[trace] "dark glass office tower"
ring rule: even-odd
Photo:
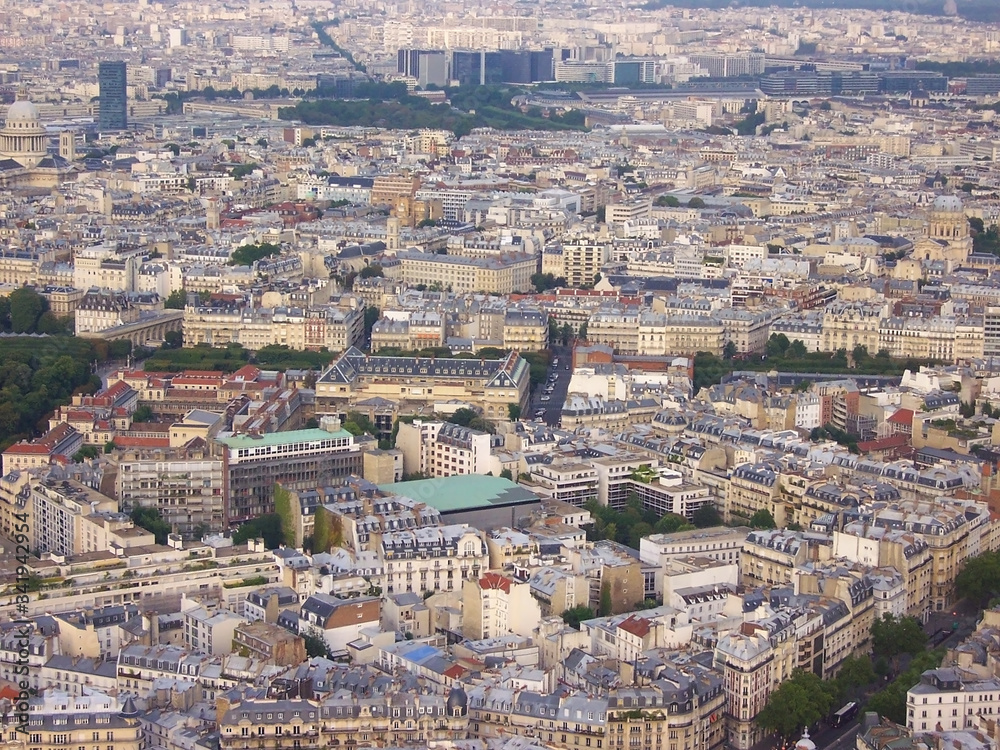
[[[106,61],[99,64],[99,127],[101,131],[116,130],[123,130],[127,128],[127,90],[126,63],[122,61]]]

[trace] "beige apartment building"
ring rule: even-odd
[[[191,306],[185,307],[183,325],[185,346],[204,344],[223,347],[231,343],[239,343],[249,349],[255,350],[272,345],[283,345],[296,350],[317,350],[325,347],[331,351],[340,351],[360,343],[364,336],[364,308],[360,306],[352,308],[337,307],[297,308],[244,308],[242,302],[231,304],[216,304]]]
[[[412,198],[420,186],[420,178],[408,175],[382,175],[374,178],[370,198],[371,205],[376,206],[382,205],[389,206],[394,206],[398,198],[405,197]]]
[[[587,326],[588,340],[591,344],[602,344],[611,346],[620,354],[659,356],[693,354],[703,351],[721,355],[725,341],[725,328],[721,322],[710,317],[687,314],[667,314],[633,308],[603,309],[591,315]]]
[[[982,322],[969,319],[957,319],[948,315],[930,318],[916,317],[890,317],[883,320],[879,326],[878,349],[885,349],[894,357],[912,357],[937,360],[949,364],[982,357],[984,330]]]
[[[352,347],[332,364],[316,383],[317,412],[342,414],[354,408],[360,402],[375,398],[385,399],[398,405],[400,413],[419,413],[441,402],[463,402],[481,410],[485,418],[505,420],[509,418],[508,404],[517,404],[524,410],[527,406],[529,391],[529,369],[526,361],[514,352],[499,360],[449,359],[370,356]]]
[[[595,277],[609,260],[611,256],[612,246],[610,242],[597,242],[581,240],[562,244],[562,275],[568,286],[575,287],[589,286],[595,284]]]
[[[840,349],[846,349],[849,354],[855,346],[860,345],[867,347],[868,352],[873,355],[878,351],[880,342],[880,325],[885,313],[884,305],[862,302],[843,302],[839,301],[828,305],[823,314],[821,347],[823,351],[834,352]]]
[[[506,253],[483,258],[475,258],[453,255],[442,255],[414,250],[405,250],[397,253],[400,278],[410,286],[424,285],[430,288],[456,292],[478,292],[496,294],[507,294],[533,291],[531,276],[538,271],[539,256],[522,253]]]
[[[140,750],[144,743],[144,735],[137,710],[130,697],[126,697],[124,704],[119,704],[117,699],[101,692],[93,692],[84,696],[55,691],[47,691],[43,698],[31,699],[28,710],[28,724],[25,728],[26,734],[19,733],[15,724],[18,718],[16,713],[5,714],[0,728],[6,737],[15,737],[32,750],[59,750],[70,747],[80,750]]]
[[[467,729],[466,706],[449,700],[443,696],[394,691],[391,695],[359,700],[355,695],[341,698],[330,697],[321,702],[303,699],[260,699],[231,703],[222,698],[218,700],[219,718],[220,750],[244,750],[248,745],[258,750],[315,750],[339,746],[352,747],[359,744],[377,747],[401,747],[465,737]]]
[[[140,507],[157,509],[165,520],[184,538],[198,538],[207,531],[222,531],[224,526],[224,494],[225,476],[223,460],[210,454],[209,446],[202,440],[195,440],[192,444],[179,448],[129,449],[119,453],[116,480],[116,493],[125,509]]]

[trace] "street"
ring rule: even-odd
[[[570,347],[552,346],[550,350],[552,354],[552,362],[549,368],[549,380],[537,386],[529,403],[529,411],[524,417],[534,419],[540,419],[550,426],[559,426],[562,411],[572,373],[572,351]],[[545,389],[551,387],[551,392],[547,393]]]

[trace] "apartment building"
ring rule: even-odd
[[[220,750],[243,750],[251,741],[258,750],[318,750],[324,747],[351,746],[355,743],[397,747],[415,746],[437,741],[449,741],[467,734],[467,699],[460,689],[446,696],[404,690],[394,684],[386,695],[364,692],[364,685],[375,677],[365,674],[360,686],[345,682],[345,689],[357,693],[343,697],[327,696],[322,701],[297,698],[251,699],[222,703],[219,721]]]
[[[46,434],[34,441],[20,441],[8,447],[3,453],[3,474],[46,466],[50,464],[53,458],[61,456],[70,459],[84,445],[84,436],[67,423],[61,423],[51,428]]]
[[[706,316],[677,313],[666,314],[635,308],[603,309],[590,316],[587,329],[589,343],[612,346],[619,354],[648,356],[693,355],[701,350],[721,355],[725,342],[725,327],[719,320]]]
[[[970,545],[978,550],[983,529],[989,522],[989,512],[985,505],[974,501],[948,502],[943,498],[937,502],[919,502],[903,500],[876,510],[870,521],[873,526],[889,530],[900,530],[912,533],[928,545],[931,560],[930,569],[930,610],[939,612],[947,610],[955,601],[954,580],[969,555]]]
[[[383,532],[377,551],[384,566],[384,590],[388,593],[436,591],[460,591],[464,580],[477,578],[489,568],[489,551],[479,531],[463,524]]]
[[[992,676],[987,677],[955,667],[943,668],[923,672],[919,683],[907,691],[906,704],[906,728],[913,732],[942,732],[977,728],[982,717],[993,721],[1000,712],[1000,679]]]
[[[273,345],[282,345],[297,350],[317,350],[325,348],[331,351],[339,351],[362,343],[364,338],[364,306],[350,307],[325,306],[306,308],[247,308],[242,301],[229,302],[214,300],[204,304],[187,306],[184,311],[183,329],[185,346],[205,344],[212,346],[225,346],[231,343],[237,343],[254,350]]]
[[[739,629],[721,634],[715,647],[715,665],[723,674],[723,683],[726,696],[724,711],[728,745],[739,750],[748,750],[762,737],[762,732],[753,721],[766,704],[774,683],[775,657],[769,633],[764,629],[748,623]]]
[[[91,514],[104,512],[118,513],[118,502],[74,480],[41,479],[30,484],[32,508],[32,549],[40,553],[50,552],[68,556],[79,555],[97,545],[89,540],[93,537],[87,534],[89,523],[87,519]]]
[[[631,688],[621,687],[614,691],[608,700],[607,747],[613,750],[638,746],[668,750],[674,746],[679,750],[716,750],[723,747],[726,739],[725,724],[722,720],[726,697],[722,676],[716,671],[691,662],[680,665],[672,665],[662,668],[651,685]]]
[[[44,697],[30,699],[28,709],[28,725],[23,740],[34,750],[53,750],[69,747],[85,750],[105,750],[109,747],[119,750],[140,750],[143,746],[143,734],[138,711],[130,697],[126,697],[123,704],[119,704],[117,699],[101,692],[93,691],[86,695],[72,696],[60,691],[47,691]],[[3,733],[5,737],[19,736],[16,724],[19,720],[17,714],[12,712],[3,716]]]
[[[739,563],[742,548],[750,529],[746,527],[719,527],[678,532],[671,534],[655,534],[642,538],[640,546],[640,558],[643,563],[660,567],[668,560],[693,556],[707,558],[724,563]]]
[[[362,456],[352,434],[340,428],[339,419],[323,423],[328,428],[306,429],[264,434],[219,436],[215,442],[222,459],[225,477],[224,520],[226,527],[274,511],[274,489],[277,482],[287,489],[304,489],[322,485],[361,471]]]
[[[402,175],[380,175],[375,177],[372,184],[370,194],[370,203],[375,206],[393,206],[400,197],[414,197],[420,186],[420,178],[404,174]]]
[[[598,471],[586,461],[574,456],[563,459],[547,454],[539,455],[526,456],[532,491],[542,497],[560,501],[578,507],[598,498]]]
[[[187,539],[198,538],[205,532],[218,532],[224,529],[225,512],[224,501],[226,471],[222,457],[212,457],[208,444],[204,440],[196,439],[179,448],[127,449],[118,454],[118,473],[115,478],[117,496],[126,511],[137,507],[156,508],[177,534]]]
[[[894,357],[916,357],[941,361],[949,364],[983,357],[983,327],[980,323],[967,319],[959,319],[949,316],[939,316],[931,318],[915,317],[889,317],[880,322],[878,350],[886,349]]]
[[[516,404],[523,410],[527,408],[529,392],[529,366],[515,351],[498,360],[439,359],[428,358],[371,356],[353,348],[343,353],[320,378],[316,385],[317,412],[343,414],[354,408],[361,402],[376,398],[394,402],[401,414],[417,413],[438,403],[461,402],[481,411],[486,418],[506,421],[509,417],[508,404]]]
[[[491,452],[495,437],[488,433],[448,422],[414,420],[412,424],[400,423],[395,446],[403,455],[403,469],[406,474],[419,473],[433,477],[451,476],[457,474],[486,474],[491,471],[493,465]]]
[[[245,623],[243,619],[232,612],[215,607],[203,605],[196,600],[184,597],[181,603],[181,615],[183,624],[182,639],[184,646],[193,651],[205,653],[212,656],[222,656],[228,654],[232,651],[235,630]]]
[[[809,531],[801,532],[778,529],[751,531],[747,536],[740,555],[740,578],[745,585],[783,586],[792,584],[797,570],[809,561],[814,563],[831,559],[832,552],[832,539],[825,534]]]
[[[515,580],[494,572],[487,572],[481,577],[465,581],[463,585],[463,633],[467,639],[478,640],[499,637],[512,633],[523,636],[530,636],[542,615],[538,602],[532,597],[529,583]]]
[[[504,313],[502,347],[509,350],[523,352],[530,352],[541,351],[547,348],[549,344],[549,326],[548,315],[543,311],[536,308],[531,308],[523,306],[508,307]]]
[[[124,292],[120,292],[91,289],[80,301],[74,314],[75,335],[84,336],[101,332],[109,328],[135,322],[139,317],[139,309]]]
[[[823,312],[822,325],[822,351],[834,352],[843,349],[850,353],[857,345],[865,346],[871,355],[879,350],[879,334],[881,322],[886,312],[884,305],[873,303],[846,301],[837,301],[827,306]]]
[[[575,287],[581,287],[592,286],[595,282],[595,278],[604,266],[610,260],[612,249],[612,242],[593,241],[582,239],[577,241],[565,242],[562,246],[562,271],[560,275],[565,279],[568,286]]]
[[[479,258],[450,255],[443,255],[415,250],[398,251],[395,256],[399,263],[399,278],[411,286],[425,285],[430,288],[445,291],[508,294],[533,291],[531,276],[538,271],[538,255],[514,252]]]
[[[784,516],[783,507],[776,502],[779,495],[778,471],[771,465],[761,464],[744,464],[736,467],[731,473],[725,499],[724,515],[727,521],[748,520],[759,510],[766,510],[772,514],[779,525],[784,525],[785,521],[777,516]]]
[[[764,352],[770,333],[771,322],[776,318],[776,313],[768,310],[755,311],[736,308],[724,308],[715,312],[713,317],[723,324],[725,343],[733,343],[740,354],[754,354]]]
[[[872,526],[864,522],[853,522],[845,525],[843,531],[833,531],[833,556],[876,568],[892,568],[900,574],[903,584],[903,606],[905,614],[926,622],[932,610],[931,598],[932,560],[929,545],[919,536],[912,532]]]
[[[332,654],[346,654],[347,645],[358,638],[362,629],[373,626],[378,627],[381,615],[381,600],[374,597],[357,597],[349,599],[340,599],[321,592],[311,596],[302,604],[298,618],[298,635],[315,634],[321,636]]]

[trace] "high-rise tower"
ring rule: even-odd
[[[102,131],[127,129],[127,84],[126,63],[122,61],[104,61],[99,64],[99,127]]]

